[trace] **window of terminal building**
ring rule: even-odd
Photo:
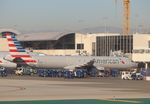
[[[95,50],[96,44],[95,42],[92,42],[92,56],[93,56],[97,55],[95,54],[96,48]]]
[[[21,41],[22,46],[25,48],[30,48],[35,50],[42,49],[51,49],[54,41],[50,40],[52,41],[48,40],[43,40],[45,41]]]
[[[58,39],[54,45],[54,49],[75,49],[75,33],[69,33],[71,34],[67,34]]]
[[[150,49],[150,41],[148,41],[148,45]]]
[[[133,36],[131,35],[127,36],[123,36],[121,35],[119,36],[97,36],[96,39],[96,55],[99,56],[109,56],[111,51],[120,51],[126,53],[132,53],[133,45]],[[149,45],[150,47],[150,42]]]
[[[2,38],[2,33],[0,33],[0,38]]]
[[[77,44],[77,49],[84,49],[84,44]]]

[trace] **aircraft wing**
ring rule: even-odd
[[[83,63],[76,65],[72,65],[64,67],[64,69],[71,70],[75,70],[77,68],[86,68],[93,65],[94,64],[94,60],[90,60],[89,62]]]

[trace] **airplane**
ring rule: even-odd
[[[17,64],[17,68],[19,66],[30,66],[36,68],[60,68],[64,69],[73,70],[77,68],[85,68],[93,66],[97,68],[98,69],[102,67],[109,68],[126,69],[137,67],[137,64],[133,62],[129,59],[125,57],[121,57],[105,56],[106,57],[100,56],[58,56],[42,55],[35,53],[26,52],[26,50],[22,47],[20,43],[16,38],[14,33],[10,32],[2,32],[2,37],[7,39],[9,48],[9,56],[8,53],[4,59]]]

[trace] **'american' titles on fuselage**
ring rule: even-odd
[[[115,59],[95,59],[95,61],[94,62],[98,64],[119,64],[119,60],[114,58]]]

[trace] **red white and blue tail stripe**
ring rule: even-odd
[[[2,64],[2,60],[0,60],[0,64]]]
[[[4,34],[3,32],[3,37],[6,38],[7,38],[9,49],[10,54],[14,62],[19,63],[21,63],[24,64],[22,63],[29,64],[35,64],[36,62],[36,60],[31,57],[25,50],[21,45],[20,43],[16,38],[14,33],[9,32],[5,32]],[[22,59],[18,61],[20,62],[16,61],[18,62],[16,62],[15,58],[16,59]]]

